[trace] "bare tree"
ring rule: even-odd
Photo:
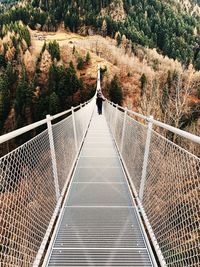
[[[172,88],[169,88],[168,94],[168,98],[167,105],[162,109],[165,109],[164,116],[164,122],[165,122],[177,128],[179,128],[182,126],[181,123],[182,116],[189,113],[190,111],[189,101],[189,97],[192,91],[192,89],[191,78],[192,74],[187,72],[188,75],[186,84],[185,82],[184,84],[184,75],[183,73],[178,75],[177,78],[172,85]]]
[[[155,117],[155,118],[159,118],[160,117],[159,98],[160,92],[159,88],[159,84],[156,78],[154,76],[149,82],[148,80],[148,84],[143,95],[141,96],[140,107],[142,113],[148,116],[151,115]]]

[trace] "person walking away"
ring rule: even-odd
[[[96,103],[98,111],[98,114],[101,115],[102,113],[102,109],[103,101],[105,101],[105,99],[102,94],[103,93],[99,92],[97,94]]]

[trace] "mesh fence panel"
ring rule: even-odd
[[[80,145],[83,137],[85,128],[84,125],[84,119],[87,119],[85,118],[84,118],[84,114],[86,117],[85,111],[86,107],[84,108],[83,108],[79,110],[75,113],[75,121],[77,132],[77,138],[78,146]]]
[[[55,151],[57,167],[58,179],[59,187],[61,193],[62,191],[67,178],[73,162],[76,155],[76,151],[73,126],[72,115],[71,116],[52,126],[54,142]]]
[[[117,143],[120,148],[121,145],[122,136],[122,132],[124,117],[124,113],[118,110],[117,111],[117,112],[115,120],[115,124],[114,135]]]
[[[109,120],[109,126],[113,134],[114,134],[115,130],[116,118],[116,108],[115,108],[112,106],[107,104],[107,101],[105,104],[105,109],[108,109],[108,112],[106,112],[107,119]]]
[[[0,159],[0,266],[5,267],[24,267],[32,266],[53,214],[57,204],[54,181],[50,146],[48,130],[46,130],[34,138]],[[53,135],[57,166],[59,184],[60,192],[63,188],[75,158],[76,154],[73,122],[71,116],[52,126]],[[91,101],[90,103],[76,113],[74,115],[77,128],[77,136],[79,147],[91,117],[95,101]]]
[[[70,116],[58,123],[52,126],[53,130],[54,143],[57,166],[58,178],[60,193],[63,188],[77,153],[75,144],[73,123],[72,114]],[[80,146],[89,123],[92,113],[94,106],[94,101],[92,101],[88,104],[74,113],[75,124],[77,136],[78,147]]]
[[[142,204],[168,267],[196,267],[200,266],[200,159],[165,138],[154,131],[152,131],[148,161],[146,179]],[[123,145],[121,154],[125,163],[137,192],[139,192],[141,179],[147,134],[147,127],[128,116],[127,115],[125,126]],[[105,113],[112,132],[115,136],[119,148],[121,143],[120,137],[122,130],[122,117],[118,115],[119,120],[115,121],[115,108],[107,102],[105,104]],[[119,126],[119,130],[114,128]]]
[[[75,113],[75,122],[77,130],[77,134],[78,144],[80,145],[83,138],[86,130],[88,126],[90,120],[94,109],[95,104],[95,100],[92,100],[89,104],[83,107]]]
[[[50,154],[50,150],[48,133],[47,130],[42,133],[12,152],[0,159],[0,182],[1,186],[0,199],[0,266],[6,267],[9,266],[29,266],[32,264],[40,245],[46,231],[46,229],[56,205],[54,183],[52,169],[52,164]]]
[[[147,174],[144,194],[143,205],[154,232],[159,244],[164,257],[168,266],[178,267],[180,266],[195,267],[200,266],[200,161],[197,157],[182,149],[173,143],[159,135],[158,133],[152,132],[150,151],[148,163]]]
[[[147,127],[136,121],[132,117],[126,116],[124,136],[122,150],[120,151],[122,155],[132,179],[132,180],[137,191],[139,193],[140,184],[141,180],[142,173],[142,169],[144,157],[145,145],[146,141]],[[124,117],[124,112],[119,111],[118,109],[116,114],[116,108],[106,102],[105,105],[105,112],[109,125],[117,143],[118,147],[121,148],[122,136]]]
[[[140,183],[141,183],[142,171],[144,156],[147,131],[147,130],[146,126],[144,126],[128,116],[127,117],[125,127],[124,139],[122,151],[122,156],[123,158],[130,175],[136,190],[138,194],[139,193]]]

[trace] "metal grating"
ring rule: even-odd
[[[136,249],[128,250],[129,249],[121,250],[112,249],[102,250],[62,250],[58,249],[53,251],[49,264],[50,267],[57,266],[55,267],[77,266],[75,267],[82,266],[105,266],[109,267],[116,266],[124,266],[151,267],[152,264],[149,258],[148,252],[145,250]]]
[[[104,206],[114,206],[112,205],[119,206],[128,206],[132,205],[131,199],[130,198],[128,194],[127,185],[114,183],[105,184],[99,183],[84,183],[86,184],[78,183],[74,183],[72,186],[67,204],[70,206]]]
[[[90,207],[77,208],[67,207],[65,210],[60,227],[59,232],[56,239],[54,248],[70,248],[74,247],[89,248],[125,248],[130,247],[141,248],[145,248],[145,243],[142,235],[140,229],[138,222],[136,218],[134,208],[130,208]]]
[[[124,180],[124,176],[123,172],[121,168],[77,168],[75,172],[73,181],[76,182],[106,182],[125,182]]]
[[[106,157],[116,157],[116,150],[115,152],[114,148],[103,147],[101,146],[102,147],[90,148],[86,148],[86,147],[82,150],[81,157],[96,157],[98,155],[100,157],[104,157],[106,154]]]
[[[111,157],[113,158],[106,157],[106,154],[104,158],[99,157],[85,158],[86,157],[80,158],[78,167],[87,168],[93,168],[98,167],[105,168],[110,167],[117,168],[115,167],[121,168],[119,160],[116,156],[116,158]]]
[[[89,142],[88,142],[85,142],[84,145],[84,147],[87,147],[89,149],[97,149],[102,148],[109,149],[113,149],[113,144],[112,142],[106,143]]]

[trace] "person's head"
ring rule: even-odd
[[[101,91],[99,90],[97,90],[97,97],[100,97],[101,95]]]
[[[98,94],[97,92],[97,97],[102,97],[102,95],[100,91]]]

